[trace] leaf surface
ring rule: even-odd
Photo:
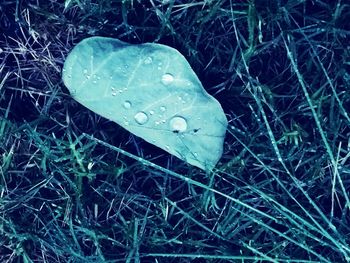
[[[176,50],[165,45],[150,43],[132,45],[116,39],[101,37],[92,37],[83,40],[75,46],[66,59],[63,70],[63,80],[74,99],[89,109],[102,116],[117,123],[132,133],[185,161],[204,170],[212,170],[222,155],[224,138],[227,126],[227,119],[218,101],[207,93],[196,75],[185,58]]]

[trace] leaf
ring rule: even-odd
[[[224,138],[227,126],[227,120],[219,102],[205,91],[196,75],[186,60],[177,50],[164,45],[151,43],[132,45],[116,39],[101,37],[92,37],[83,40],[75,46],[66,59],[63,71],[63,80],[74,99],[89,109],[102,116],[117,123],[135,135],[185,161],[204,170],[212,170],[222,155]]]

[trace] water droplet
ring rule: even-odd
[[[88,72],[87,68],[86,70],[85,68],[83,71],[84,74],[87,74]]]
[[[172,130],[173,131],[179,132],[183,132],[187,130],[187,122],[185,118],[178,116],[176,116],[172,118],[169,123]]]
[[[163,75],[161,81],[164,85],[168,85],[172,83],[174,80],[174,76],[168,73],[167,73]]]
[[[117,96],[117,90],[116,92],[115,87],[111,87],[112,95],[113,96]]]
[[[132,105],[133,104],[129,101],[125,101],[123,105],[125,109],[130,109]]]
[[[151,109],[149,112],[150,115],[153,115],[154,113],[153,109],[152,111]]]
[[[148,120],[148,117],[146,113],[141,111],[137,113],[136,113],[134,117],[135,121],[139,124],[141,125],[145,124]]]
[[[127,127],[129,124],[128,117],[127,116],[123,116],[124,122],[124,123]]]
[[[160,111],[165,112],[166,111],[166,107],[165,106],[161,106],[160,109]]]
[[[148,57],[144,59],[144,64],[151,64],[153,60],[152,59],[151,57]]]
[[[170,151],[168,150],[170,150],[170,146],[168,145],[165,146],[166,150]]]

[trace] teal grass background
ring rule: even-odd
[[[60,1],[31,1],[7,0],[0,3],[0,262],[346,262],[350,261],[349,234],[349,155],[350,62],[349,33],[350,7],[347,1],[270,0],[240,1],[164,1],[154,0],[98,1],[82,0]],[[71,96],[61,80],[62,68],[68,52],[82,39],[96,35],[115,38],[134,44],[149,42],[165,44],[179,50],[188,61],[207,91],[221,103],[229,123],[222,157],[213,172],[206,173],[181,161],[158,148],[132,135],[121,127],[78,104]]]

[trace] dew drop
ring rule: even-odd
[[[151,109],[149,112],[150,115],[153,115],[154,113],[153,109],[152,111]]]
[[[151,64],[153,60],[152,59],[151,57],[148,57],[144,59],[144,64]]]
[[[164,85],[168,85],[172,83],[174,80],[174,76],[168,73],[167,73],[163,75],[161,79],[161,81]]]
[[[173,131],[179,132],[183,132],[187,130],[187,122],[185,118],[178,116],[176,116],[172,118],[169,123],[172,130]]]
[[[160,109],[161,112],[165,112],[166,111],[166,107],[165,106],[161,106]]]
[[[129,124],[129,122],[127,117],[125,116],[123,117],[124,121],[124,123],[127,127]]]
[[[148,120],[148,117],[146,113],[141,111],[137,113],[136,113],[134,117],[135,121],[139,124],[141,125],[145,124]]]
[[[112,96],[116,96],[117,94],[117,92],[116,91],[112,91]]]
[[[133,104],[129,101],[125,101],[123,105],[125,109],[130,109],[132,105]]]
[[[87,74],[88,72],[87,68],[86,70],[85,68],[83,71],[84,74]]]

